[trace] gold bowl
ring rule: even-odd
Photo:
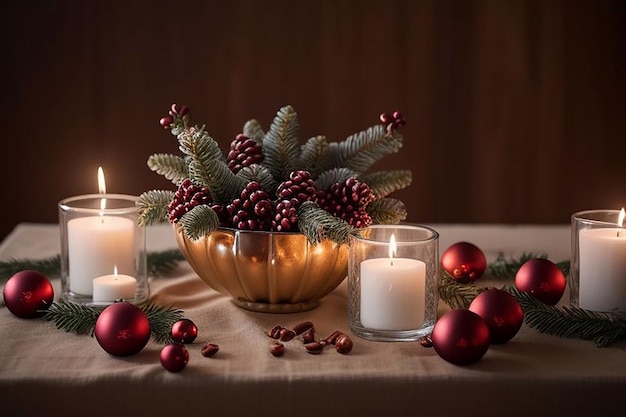
[[[193,269],[210,287],[219,292],[231,296],[235,304],[245,309],[259,312],[278,313],[288,313],[306,311],[316,307],[321,299],[337,287],[345,279],[347,272],[348,246],[325,240],[313,246],[302,233],[251,231],[229,229],[218,229],[206,237],[195,241],[187,238],[182,231],[176,229],[176,238],[180,249]]]

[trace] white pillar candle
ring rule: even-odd
[[[72,219],[67,223],[69,287],[72,292],[83,295],[93,295],[93,279],[111,273],[116,265],[120,274],[135,274],[134,248],[135,244],[135,223],[130,219],[121,217],[107,216],[105,212],[102,216],[95,216]]]
[[[93,281],[93,303],[102,303],[113,302],[117,300],[123,299],[127,300],[135,297],[137,286],[137,280],[132,276],[121,274],[114,274],[97,277]]]
[[[626,312],[626,230],[615,228],[601,228],[597,229],[584,229],[579,232],[579,306],[584,309],[599,311],[619,311]]]
[[[425,299],[425,278],[426,270],[425,263],[419,260],[402,258],[377,258],[363,261],[360,265],[360,277],[361,295],[360,318],[363,327],[380,330],[408,330],[420,328],[424,322]]]

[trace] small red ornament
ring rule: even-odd
[[[53,302],[54,296],[54,291],[52,285],[47,277],[37,271],[29,270],[23,270],[15,274],[7,280],[3,290],[3,297],[6,307],[16,316],[22,318],[32,318],[41,317]]]
[[[188,351],[184,345],[179,343],[171,343],[162,348],[160,355],[160,359],[162,366],[166,369],[171,372],[179,372],[183,370],[186,366],[189,360],[189,355]]]
[[[493,288],[480,293],[472,302],[469,307],[469,310],[477,314],[486,322],[489,327],[490,333],[490,342],[493,344],[501,344],[507,342],[516,335],[522,325],[524,314],[522,309],[516,298],[507,292],[502,290]]]
[[[485,255],[480,248],[471,243],[465,242],[459,242],[450,246],[442,255],[441,260],[441,264],[445,271],[455,280],[462,283],[468,283],[480,278],[485,271],[487,264]]]
[[[100,314],[96,322],[94,334],[97,340],[100,345],[105,351],[114,356],[128,356],[136,354],[144,348],[148,341],[150,336],[150,324],[144,312],[138,307],[132,304],[125,302],[119,302],[106,307]]]
[[[173,341],[185,344],[192,343],[196,338],[198,334],[198,329],[194,322],[190,320],[185,318],[177,321],[172,325],[171,336]]]
[[[547,259],[541,258],[533,258],[524,263],[515,275],[515,286],[519,291],[526,292],[530,294],[539,300],[549,305],[556,305],[564,293],[566,285],[566,278],[560,269],[552,262]]]
[[[446,313],[436,322],[431,335],[432,344],[435,350],[440,357],[449,362],[458,365],[467,365],[476,362],[482,358],[488,349],[490,340],[489,327],[481,317],[475,313],[471,311],[463,309],[455,309]]]

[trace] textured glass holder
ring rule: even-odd
[[[137,197],[118,194],[91,194],[66,198],[58,203],[61,238],[61,265],[62,299],[83,304],[106,305],[121,300],[137,303],[145,302],[149,296],[149,288],[147,276],[147,260],[145,246],[145,228],[138,226],[136,202]]]
[[[407,341],[416,340],[432,331],[437,317],[439,265],[438,233],[433,229],[423,226],[404,224],[400,225],[378,225],[356,230],[350,236],[349,246],[348,281],[349,324],[353,332],[363,338],[380,341]],[[396,246],[395,254],[391,247]]]
[[[571,220],[571,265],[569,277],[570,295],[570,304],[588,310],[610,312],[626,312],[626,231],[619,222],[619,210],[589,210],[573,214]]]

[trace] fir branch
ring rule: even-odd
[[[151,252],[147,253],[147,271],[149,276],[156,277],[162,276],[172,271],[177,266],[179,262],[186,261],[184,256],[177,248],[158,252]]]
[[[136,206],[138,209],[138,222],[140,226],[148,226],[168,221],[168,212],[167,207],[174,197],[174,191],[156,190],[151,190],[141,194],[136,202]]]
[[[243,127],[243,134],[247,137],[262,145],[265,135],[265,133],[260,123],[256,119],[251,119],[246,122]]]
[[[219,227],[219,219],[215,211],[210,206],[204,205],[198,205],[193,208],[182,216],[176,225],[182,228],[187,237],[193,240],[201,239],[215,230]]]
[[[259,183],[262,189],[269,193],[269,195],[275,195],[278,185],[268,168],[265,167],[259,164],[254,164],[247,167],[242,168],[236,175],[244,180],[245,184],[254,181]]]
[[[390,171],[380,171],[364,175],[359,179],[367,184],[368,184],[377,198],[383,198],[398,190],[408,187],[412,181],[412,173],[408,170],[392,170]]]
[[[298,169],[298,163],[300,148],[298,141],[298,132],[299,126],[297,114],[293,108],[289,105],[280,109],[277,113],[271,125],[270,130],[266,133],[263,143],[263,159],[264,163],[269,169],[276,180],[279,181],[288,178],[290,173]]]
[[[341,219],[334,216],[322,209],[314,202],[307,201],[302,204],[298,210],[298,226],[301,232],[306,235],[308,240],[314,245],[325,239],[328,239],[340,244],[347,243],[349,235],[352,229],[350,225]]]
[[[374,223],[381,224],[397,224],[406,219],[407,217],[407,212],[404,204],[402,201],[392,198],[383,198],[374,201],[367,205],[366,210],[371,217]]]
[[[315,178],[321,173],[330,168],[329,147],[325,136],[315,136],[306,141],[302,146],[298,162],[298,166],[303,170],[309,171],[312,177]]]
[[[150,303],[139,306],[146,315],[149,322],[153,339],[158,343],[164,344],[172,341],[171,334],[172,325],[183,317],[183,311],[178,309],[167,308]]]
[[[518,299],[523,310],[526,323],[541,332],[564,338],[575,338],[594,341],[597,347],[604,347],[620,339],[626,338],[626,315],[620,314],[589,311],[575,307],[569,307],[565,306],[561,308],[545,304],[529,294],[519,291],[513,287],[508,290]]]
[[[493,277],[504,279],[514,279],[517,272],[525,262],[531,259],[536,258],[548,259],[546,254],[530,252],[525,252],[518,258],[511,258],[509,259],[505,258],[503,254],[499,254],[496,260],[488,265],[486,272]],[[561,269],[561,270],[565,276],[569,275],[570,261],[562,261],[555,264]]]
[[[158,174],[163,175],[166,179],[172,181],[177,186],[189,176],[188,168],[187,164],[183,158],[179,156],[168,154],[159,153],[151,155],[148,159],[147,164],[150,169]]]
[[[38,259],[34,260],[30,259],[18,259],[12,258],[5,261],[0,261],[0,284],[1,284],[16,273],[25,270],[35,270],[48,277],[53,277],[60,276],[61,266],[61,260],[60,255],[56,255],[56,256],[44,259]]]
[[[442,272],[438,290],[439,290],[439,298],[448,305],[451,309],[467,309],[476,296],[482,291],[480,288],[473,286],[460,283],[456,281],[445,272]]]
[[[330,147],[334,165],[338,167],[347,167],[359,174],[365,173],[373,164],[387,155],[397,152],[402,146],[402,136],[396,131],[389,134],[384,126],[380,125],[375,125],[365,130],[350,136],[343,141],[336,144]]]
[[[343,183],[348,179],[352,177],[356,177],[356,173],[348,168],[333,168],[322,173],[315,179],[315,183],[318,190],[329,190],[333,184],[338,183]]]

